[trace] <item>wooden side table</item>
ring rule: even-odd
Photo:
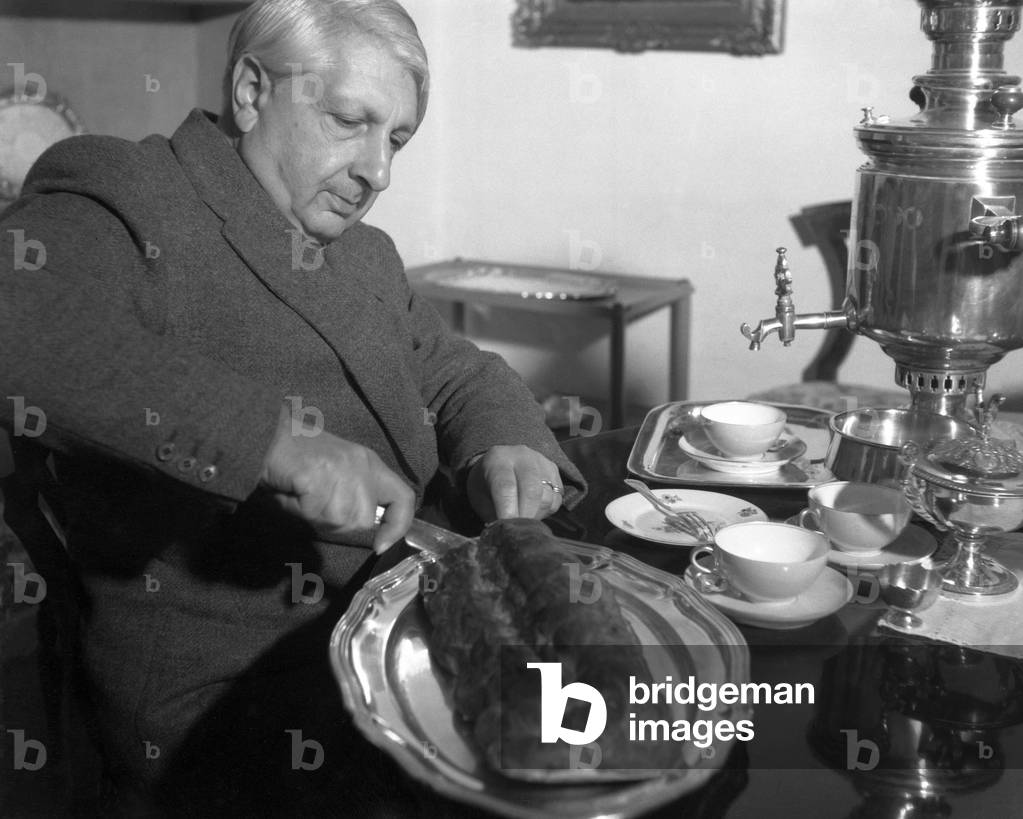
[[[627,324],[663,308],[670,309],[668,382],[669,400],[686,400],[688,388],[688,354],[692,285],[685,279],[671,280],[604,273],[571,271],[563,269],[481,260],[456,258],[448,261],[410,268],[406,271],[411,285],[420,296],[453,305],[453,330],[465,334],[465,305],[487,305],[551,316],[587,316],[607,319],[610,323],[610,387],[611,429],[622,426],[625,415],[625,345]]]

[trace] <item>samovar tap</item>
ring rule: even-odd
[[[855,318],[852,311],[842,310],[803,314],[796,314],[793,300],[792,277],[787,258],[787,248],[780,247],[776,249],[777,256],[774,270],[776,302],[775,317],[760,320],[755,329],[745,322],[740,326],[740,331],[750,342],[749,350],[759,350],[764,339],[773,333],[777,333],[784,346],[790,346],[795,334],[796,329],[826,329],[834,327],[844,327],[855,330]]]

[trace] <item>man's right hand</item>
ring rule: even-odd
[[[261,482],[271,490],[284,509],[308,522],[319,536],[327,540],[343,540],[346,535],[359,534],[364,536],[375,528],[378,507],[383,507],[384,514],[373,538],[374,552],[381,553],[407,533],[414,514],[415,496],[413,490],[370,449],[321,430],[315,435],[293,435],[291,410],[284,404],[273,440],[264,460]]]

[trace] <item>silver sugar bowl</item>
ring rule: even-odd
[[[983,596],[1007,594],[1017,587],[1019,581],[1014,573],[984,551],[989,536],[1013,531],[1023,525],[1023,458],[1014,441],[994,438],[990,430],[1003,396],[995,396],[989,404],[980,399],[977,410],[979,436],[935,442],[922,446],[915,442],[905,443],[900,453],[907,467],[903,483],[904,491],[917,513],[941,530],[951,532],[956,546],[955,555],[941,566],[943,592],[954,595]]]

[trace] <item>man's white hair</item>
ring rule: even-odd
[[[295,63],[301,66],[300,73],[313,73],[336,66],[339,61],[338,44],[346,35],[362,34],[376,37],[391,51],[397,61],[408,70],[416,85],[418,101],[417,124],[422,121],[426,111],[429,89],[429,72],[427,56],[414,22],[397,0],[258,0],[243,11],[233,26],[228,44],[228,60],[224,83],[225,108],[229,111],[234,69],[240,59],[247,54],[257,58],[275,78],[293,75]]]

